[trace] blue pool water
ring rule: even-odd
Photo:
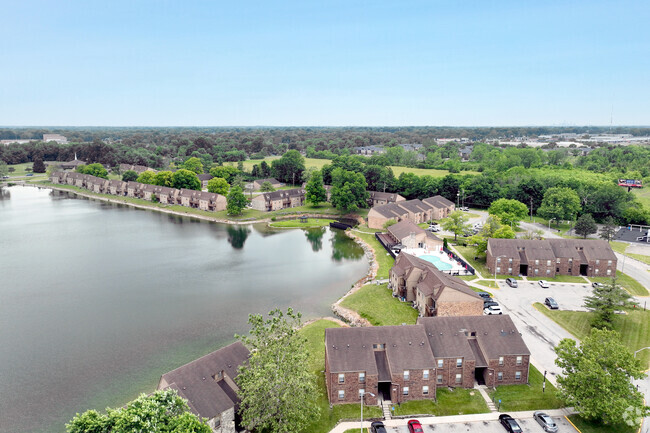
[[[452,269],[452,265],[441,261],[441,260],[438,256],[430,255],[420,255],[419,258],[430,262],[440,270],[448,270]]]

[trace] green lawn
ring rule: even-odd
[[[318,227],[329,226],[330,222],[336,221],[331,219],[326,219],[308,218],[305,222],[297,219],[293,219],[280,221],[276,221],[269,224],[271,227],[288,228],[309,228]]]
[[[630,351],[635,351],[644,347],[650,346],[650,311],[644,311],[640,308],[623,315],[616,315],[614,319],[614,329],[621,334],[621,341]],[[587,312],[556,310],[550,310],[540,303],[535,303],[534,307],[564,328],[578,339],[582,339],[589,335],[591,328],[591,324],[593,313]],[[642,361],[643,365],[650,367],[650,350],[645,350],[638,353],[637,357]]]
[[[529,374],[529,383],[520,385],[506,385],[498,386],[496,390],[490,390],[488,392],[493,401],[498,405],[498,400],[501,399],[500,412],[511,411],[520,411],[550,409],[555,409],[564,407],[558,396],[557,390],[547,379],[545,392],[542,392],[543,374],[538,371],[533,365],[530,365]]]
[[[356,292],[344,299],[341,303],[342,306],[356,311],[364,318],[371,322],[374,326],[401,325],[402,323],[411,324],[415,324],[418,314],[417,310],[411,307],[410,303],[401,302],[392,296],[392,292],[387,288],[387,284],[378,285],[374,284],[369,284],[364,286]]]
[[[317,379],[317,384],[319,393],[317,402],[320,409],[320,416],[309,426],[303,431],[306,433],[324,433],[328,432],[342,419],[358,419],[360,416],[360,405],[351,404],[339,405],[335,405],[330,409],[324,378],[324,333],[326,328],[341,327],[338,324],[329,320],[321,319],[303,327],[300,332],[307,340],[307,347],[310,356],[309,359],[310,367]],[[376,418],[381,417],[381,409],[376,406],[366,406],[364,409],[364,418]]]
[[[478,293],[482,292],[487,293],[492,297],[493,295],[490,291],[483,289],[481,289],[470,286],[471,287],[469,288]]]
[[[437,388],[437,402],[430,400],[418,400],[406,402],[399,405],[395,405],[394,415],[431,415],[442,416],[461,415],[490,412],[484,400],[478,391],[473,389],[453,388]]]
[[[617,280],[617,284],[624,288],[633,295],[642,296],[648,296],[649,294],[647,289],[640,283],[628,275],[621,272],[622,271],[616,270]],[[607,277],[590,277],[589,280],[593,282],[607,283],[611,282],[611,278]]]
[[[550,227],[555,230],[560,229],[561,233],[565,233],[572,227],[572,223],[563,222],[558,225],[557,221],[556,220],[552,220]],[[549,221],[543,218],[536,216],[533,217],[533,222],[538,223],[545,225],[548,229],[549,225]]]
[[[609,244],[612,249],[616,252],[623,254],[625,253],[625,251],[629,245],[629,244],[625,242],[615,241],[610,241]]]
[[[647,187],[643,188],[634,188],[632,192],[639,200],[643,205],[646,209],[650,209],[650,188]]]
[[[581,433],[637,433],[640,427],[632,427],[625,424],[609,425],[605,425],[600,422],[594,422],[585,420],[576,414],[577,415],[571,415],[567,418],[578,428]]]
[[[374,231],[372,233],[361,233],[355,230],[354,234],[358,236],[362,239],[374,249],[376,259],[378,264],[377,279],[384,279],[389,277],[389,272],[393,265],[395,260],[377,240],[374,235]]]
[[[530,281],[536,281],[543,280],[551,282],[574,283],[587,283],[588,281],[584,278],[580,276],[568,275],[557,275],[551,278],[541,277],[528,277],[527,279]]]
[[[486,256],[484,253],[477,256],[475,246],[466,246],[454,245],[453,247],[465,260],[468,263],[485,279],[494,279],[494,274],[490,273],[486,265]],[[506,275],[497,275],[496,279],[502,279],[511,278],[520,279],[522,278]],[[473,257],[478,257],[477,261]]]
[[[475,283],[481,285],[495,289],[498,289],[498,287],[494,280],[480,280],[475,282]]]
[[[650,256],[643,255],[637,254],[630,254],[628,253],[627,255],[646,264],[650,265]]]

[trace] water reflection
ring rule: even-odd
[[[0,187],[0,201],[6,200],[10,200],[11,196],[10,191],[6,188]]]
[[[322,248],[322,239],[326,231],[325,227],[320,227],[318,228],[304,229],[306,238],[311,245],[313,251],[316,252],[320,251]]]
[[[333,236],[331,237],[332,249],[332,259],[336,261],[340,261],[343,259],[360,259],[364,254],[363,248],[355,242],[351,242],[349,237],[341,230],[332,230]]]
[[[234,226],[228,225],[226,229],[228,233],[228,242],[236,249],[242,249],[246,240],[251,232],[250,228],[247,226]]]

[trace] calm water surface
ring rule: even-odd
[[[327,229],[274,231],[262,225],[228,226],[79,198],[63,193],[27,187],[0,188],[0,399],[0,433],[64,432],[64,425],[76,412],[121,405],[143,392],[153,391],[161,374],[233,341],[233,333],[246,333],[248,313],[265,313],[276,307],[299,309],[307,318],[331,314],[329,306],[366,272],[368,265],[361,248],[339,232]]]

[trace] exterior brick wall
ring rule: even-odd
[[[612,260],[612,264],[608,264],[608,260],[598,260],[598,264],[596,260],[592,260],[588,262],[588,267],[587,276],[598,276],[605,277],[614,275],[616,267],[616,260]],[[611,273],[607,274],[608,269]]]
[[[519,366],[516,361],[517,356],[512,355],[510,356],[504,356],[504,360],[503,365],[500,365],[498,359],[492,359],[488,361],[489,369],[493,374],[486,384],[489,386],[510,385],[517,384],[524,384],[528,383],[529,375],[529,355],[522,356],[522,362]],[[521,371],[521,378],[516,380],[516,371]],[[498,380],[498,374],[502,372],[502,380]]]
[[[472,388],[474,384],[474,369],[475,361],[467,361],[463,359],[462,367],[456,367],[458,358],[454,357],[455,358],[439,358],[436,360],[443,360],[443,368],[436,368],[435,378],[435,382],[438,387],[459,387]],[[456,375],[461,373],[462,377],[460,384],[456,383]],[[442,381],[440,384],[437,379],[437,375],[442,375]]]

